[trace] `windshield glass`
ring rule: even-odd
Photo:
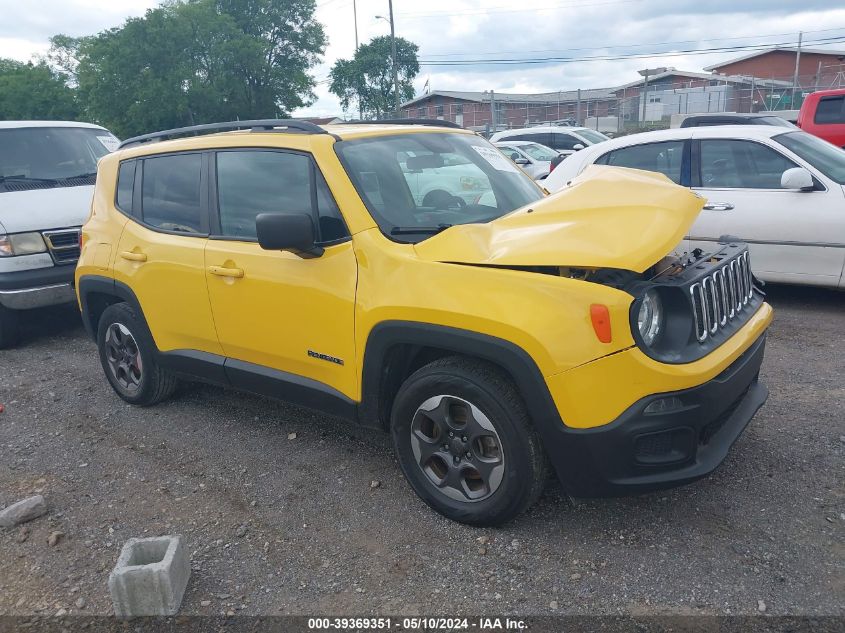
[[[581,137],[586,139],[592,144],[598,143],[604,141],[609,140],[609,137],[597,131],[592,130],[588,129],[580,129],[582,130],[577,130],[576,134]]]
[[[118,141],[113,135],[103,129],[63,127],[35,127],[23,128],[0,129],[0,180],[13,178],[43,180],[58,180],[95,173],[97,169],[97,160],[117,147]]]
[[[797,128],[797,126],[790,122],[785,119],[778,116],[764,116],[762,117],[758,117],[755,121],[759,124],[778,126],[782,127]]]
[[[550,148],[536,143],[529,143],[531,144],[519,145],[518,149],[522,151],[534,159],[540,161],[552,161],[559,153]]]
[[[475,135],[451,133],[415,133],[337,142],[335,147],[361,197],[383,232],[400,241],[417,242],[451,225],[487,222],[543,198],[542,190],[523,172],[487,141]]]
[[[822,173],[839,184],[845,184],[845,151],[817,137],[801,131],[796,131],[775,136],[774,140],[786,147]]]

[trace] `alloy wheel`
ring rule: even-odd
[[[411,426],[411,444],[414,456],[419,467],[432,484],[445,496],[462,502],[476,502],[485,499],[494,493],[500,486],[504,475],[505,459],[500,438],[494,426],[487,416],[471,403],[453,395],[438,395],[427,399],[415,412]]]
[[[134,392],[140,388],[143,366],[140,352],[136,341],[129,329],[119,323],[112,323],[107,329],[105,337],[105,343],[108,366],[113,376],[119,385],[128,392]]]

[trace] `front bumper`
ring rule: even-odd
[[[694,388],[649,396],[638,401],[610,424],[590,429],[560,428],[548,450],[552,462],[566,490],[576,496],[616,496],[682,485],[706,476],[718,467],[725,458],[730,448],[768,397],[768,389],[757,380],[764,353],[765,335],[761,337],[717,377]],[[673,397],[680,399],[683,407],[660,413],[646,413],[645,409],[656,400]]]
[[[8,309],[23,310],[73,302],[77,299],[73,288],[74,266],[54,266],[46,268],[0,273],[0,305]]]

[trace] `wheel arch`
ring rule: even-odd
[[[386,321],[374,326],[368,337],[363,360],[362,377],[362,396],[359,408],[359,420],[362,425],[389,430],[391,408],[396,395],[404,380],[422,366],[444,356],[459,355],[486,361],[498,367],[510,377],[526,402],[533,422],[541,435],[554,424],[563,425],[541,372],[532,358],[525,350],[507,340],[468,330],[417,322],[399,321]]]
[[[82,275],[78,282],[78,291],[79,295],[84,327],[91,338],[96,341],[97,331],[100,318],[105,310],[111,305],[118,303],[125,302],[131,306],[141,318],[145,320],[139,301],[132,290],[126,285],[111,278],[95,275]]]

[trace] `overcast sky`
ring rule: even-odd
[[[838,0],[425,0],[394,0],[396,33],[420,45],[420,59],[426,62],[464,59],[616,56],[769,43],[797,43],[797,31],[805,31],[804,41],[814,48],[845,50],[845,4]],[[453,66],[424,65],[415,83],[419,93],[428,78],[432,90],[495,90],[505,92],[537,92],[614,86],[637,79],[636,69],[666,65],[696,71],[715,62],[745,54],[739,51],[603,61],[540,64]],[[128,17],[141,15],[159,2],[153,0],[0,0],[0,56],[26,60],[46,51],[51,34],[86,35],[119,25]],[[296,115],[342,114],[337,100],[329,94],[325,80],[335,59],[351,57],[354,53],[353,0],[318,0],[317,18],[324,24],[330,42],[323,63],[315,69],[318,101]],[[374,16],[387,14],[388,0],[357,0],[359,41],[390,33],[388,23]],[[841,42],[821,43],[824,38],[838,38]]]

